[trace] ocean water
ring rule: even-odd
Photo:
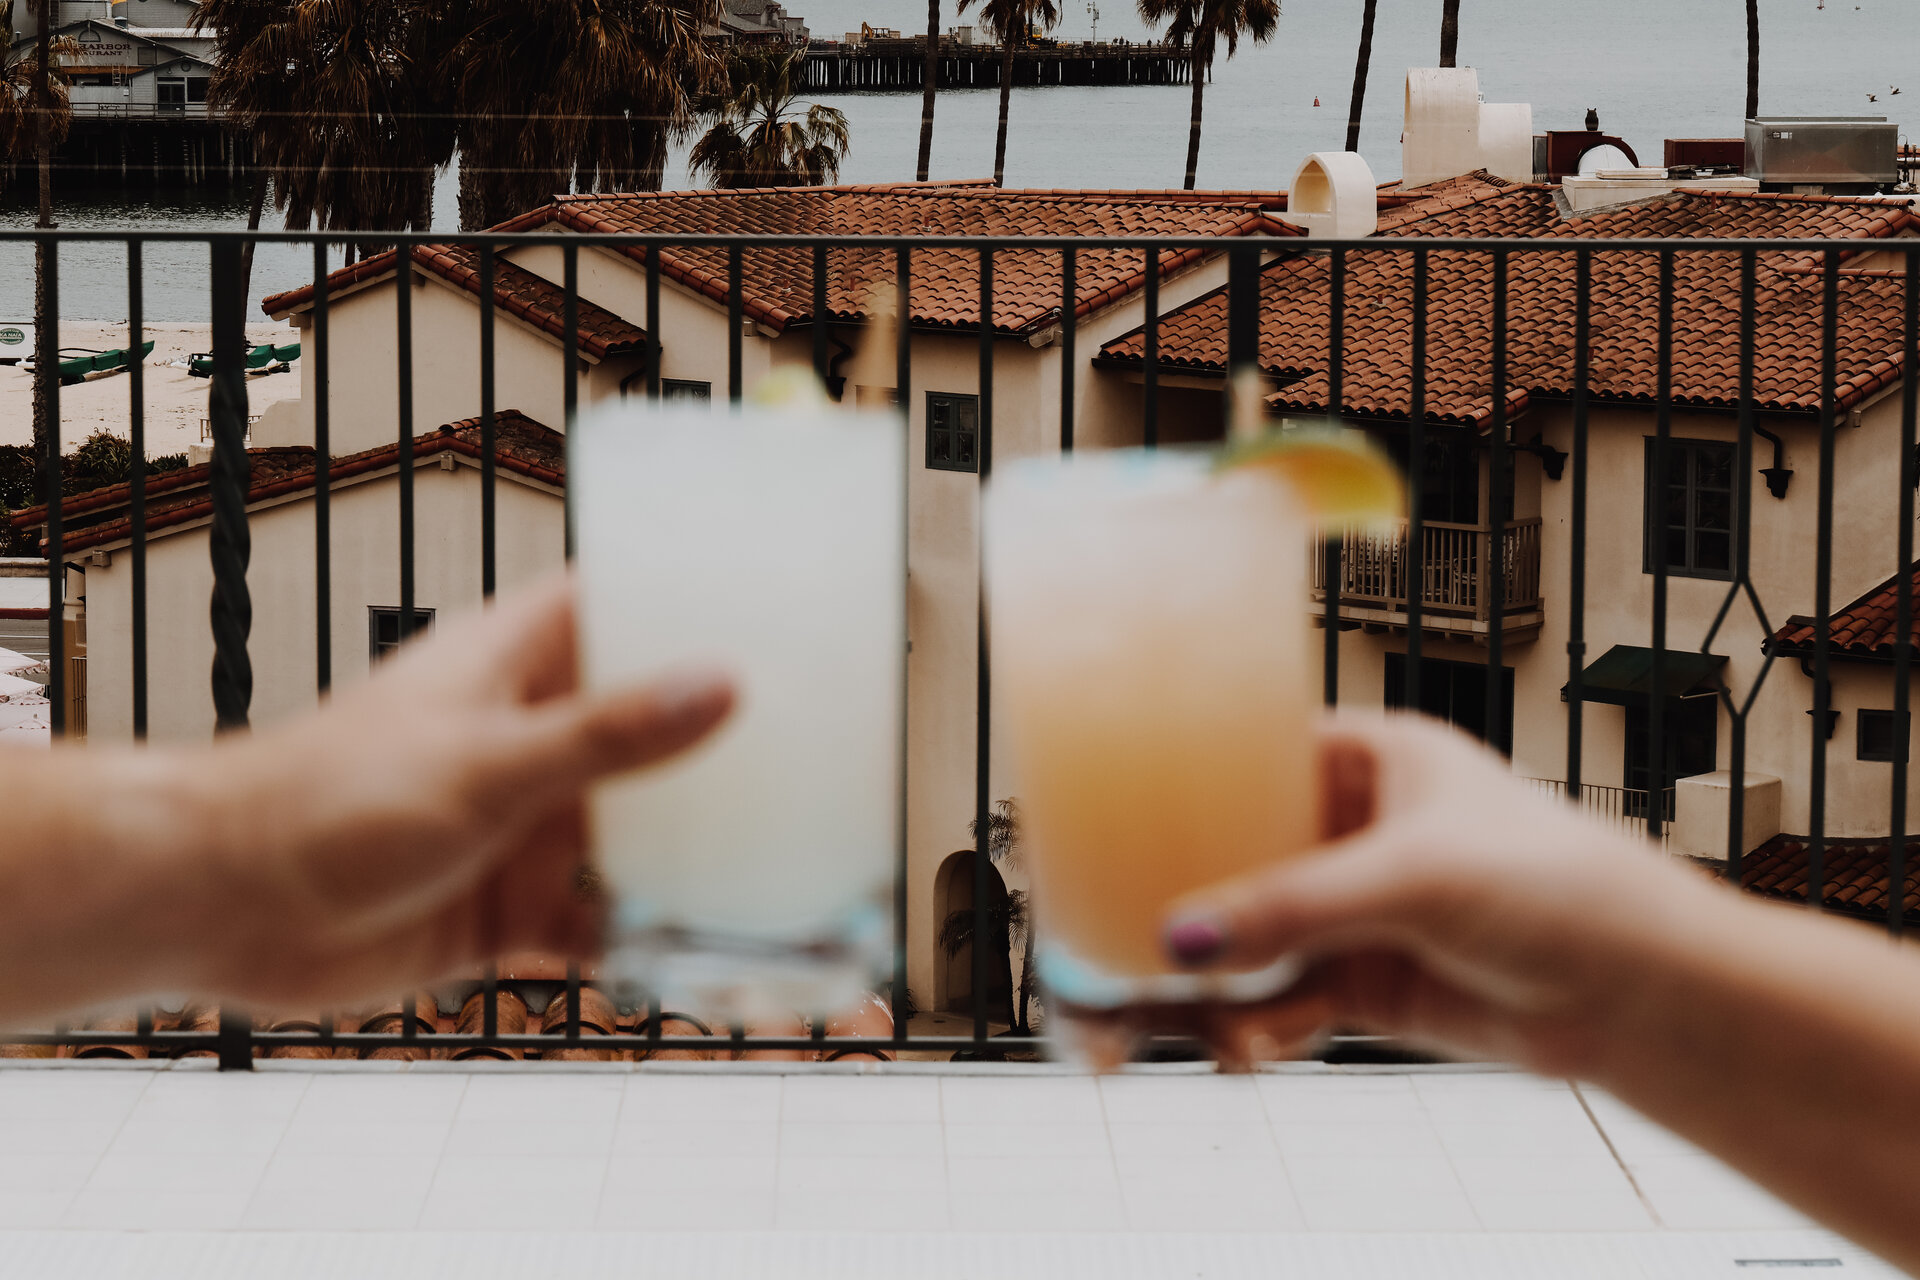
[[[1745,28],[1742,0],[1462,0],[1460,62],[1477,68],[1486,101],[1532,103],[1536,129],[1579,128],[1589,107],[1644,158],[1657,162],[1664,137],[1739,135],[1744,104]],[[1276,38],[1219,64],[1206,96],[1199,186],[1283,189],[1305,154],[1343,146],[1363,0],[1288,0]],[[1912,0],[1762,0],[1762,111],[1769,114],[1882,114],[1904,125],[1909,101],[1920,101],[1920,29]],[[1017,88],[1011,103],[1007,179],[1011,187],[1177,188],[1183,179],[1190,87]],[[1398,176],[1404,69],[1437,62],[1440,0],[1381,0],[1360,147],[1381,181]],[[242,193],[89,191],[58,195],[58,219],[67,227],[218,230],[245,226]],[[824,95],[849,118],[853,142],[841,179],[869,183],[913,177],[921,101],[914,93]],[[938,102],[932,164],[935,177],[990,177],[997,110],[997,90],[945,91]],[[125,251],[113,246],[70,246],[62,252],[63,307],[75,318],[117,319],[125,315]],[[146,249],[146,312],[155,320],[205,320],[206,250],[154,245]],[[862,23],[923,31],[926,9],[918,0],[790,0],[817,35],[837,35]],[[254,268],[255,298],[310,280],[311,252],[263,246]],[[0,321],[31,311],[31,257],[19,245],[0,245]],[[1148,37],[1134,10],[1116,0],[1100,15],[1100,36]],[[32,224],[32,191],[22,185],[0,197],[0,227]],[[1062,0],[1061,38],[1088,39],[1092,23],[1086,0]],[[435,223],[457,227],[456,182],[450,171],[437,184]],[[682,146],[669,169],[670,185],[687,184]]]

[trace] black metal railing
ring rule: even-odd
[[[875,237],[527,234],[515,236],[221,234],[1,231],[0,240],[44,251],[48,301],[41,331],[58,335],[60,248],[75,242],[119,242],[127,248],[128,350],[141,350],[143,245],[164,241],[206,244],[212,258],[211,518],[213,668],[210,695],[222,729],[245,727],[251,707],[247,414],[241,257],[246,242],[307,244],[313,250],[312,419],[315,452],[316,688],[332,684],[328,247],[464,243],[477,251],[480,321],[476,365],[482,426],[479,560],[484,594],[497,585],[495,273],[508,250],[554,248],[562,255],[564,416],[570,427],[576,413],[581,249],[634,250],[644,279],[645,395],[662,395],[661,283],[665,256],[680,248],[726,253],[727,396],[743,396],[744,255],[775,252],[809,265],[813,317],[827,318],[832,255],[850,250],[891,265],[899,313],[908,316],[919,255],[936,250],[977,255],[978,473],[984,483],[994,466],[995,264],[1009,255],[1056,255],[1060,278],[1059,449],[1075,447],[1077,378],[1094,376],[1090,355],[1077,349],[1076,266],[1088,252],[1138,254],[1144,271],[1140,443],[1153,448],[1165,433],[1162,255],[1188,249],[1225,259],[1228,299],[1219,429],[1223,432],[1235,373],[1262,370],[1262,266],[1276,255],[1330,255],[1325,361],[1329,404],[1342,405],[1350,263],[1364,255],[1410,256],[1412,287],[1406,318],[1411,365],[1405,456],[1421,460],[1438,422],[1427,419],[1429,357],[1452,338],[1430,333],[1430,282],[1436,261],[1480,254],[1492,263],[1485,510],[1511,510],[1509,264],[1522,255],[1555,254],[1571,266],[1570,458],[1564,598],[1532,579],[1541,607],[1565,609],[1565,771],[1552,785],[1577,803],[1586,786],[1583,678],[1588,659],[1589,473],[1595,255],[1635,253],[1657,260],[1657,390],[1649,405],[1652,473],[1662,475],[1673,443],[1676,258],[1712,253],[1739,265],[1738,397],[1723,408],[1737,431],[1731,574],[1700,651],[1709,651],[1735,605],[1744,599],[1770,632],[1750,560],[1752,448],[1762,408],[1755,400],[1758,261],[1791,252],[1820,264],[1821,407],[1815,525],[1813,638],[1807,658],[1817,727],[1829,711],[1841,261],[1860,241],[1379,239],[1313,242],[1250,238],[998,237]],[[1043,1044],[989,1036],[989,946],[974,946],[971,1034],[910,1036],[905,955],[911,938],[932,935],[909,919],[903,827],[894,904],[897,961],[887,993],[895,1031],[884,1036],[830,1035],[822,1018],[804,1035],[754,1036],[737,1027],[686,1037],[662,1033],[675,1012],[647,1002],[621,1014],[610,1034],[582,1022],[588,984],[577,966],[541,986],[565,1011],[544,1035],[503,1031],[498,1011],[507,982],[492,968],[469,984],[485,1009],[478,1030],[423,1033],[416,997],[407,996],[381,1032],[342,1028],[331,1016],[293,1029],[264,1029],[238,1010],[223,1010],[216,1021],[138,1013],[131,1028],[100,1026],[8,1035],[8,1042],[139,1053],[217,1053],[223,1067],[246,1067],[256,1054],[585,1050],[641,1056],[667,1051],[989,1055]],[[1916,372],[1912,358],[1901,362],[1898,463],[1885,468],[1896,495],[1894,636],[1890,653],[1895,723],[1906,725],[1911,664]],[[146,443],[141,364],[135,359],[129,380],[132,735],[149,730]],[[400,605],[403,636],[416,615],[412,289],[395,290]],[[1432,522],[1414,483],[1392,589],[1405,649],[1404,705],[1420,707],[1431,620],[1422,564]],[[982,615],[977,637],[974,890],[975,938],[990,938],[991,656]],[[63,507],[57,451],[45,458],[51,707],[56,733],[67,732]],[[1824,906],[1828,811],[1827,738],[1815,728],[1807,773],[1808,901]],[[1886,928],[1897,936],[1905,923],[1907,751],[1891,757]],[[1339,698],[1343,609],[1342,539],[1326,538],[1321,573],[1326,701]],[[1654,690],[1667,687],[1669,566],[1649,556],[1652,608],[1644,621]],[[1748,721],[1772,657],[1745,692],[1711,689],[1727,716],[1732,775],[1745,777]],[[1502,626],[1484,629],[1483,726],[1508,720]],[[1920,340],[1920,241],[1902,241],[1904,310],[1901,350],[1911,356]],[[1644,777],[1669,777],[1665,697],[1646,699]],[[1483,569],[1475,571],[1474,615],[1503,618],[1514,575]],[[1739,786],[1726,819],[1725,873],[1738,884],[1747,851]],[[915,325],[900,325],[896,352],[898,403],[911,415]],[[812,365],[823,378],[830,372],[830,323],[813,322]],[[1642,806],[1647,833],[1660,840],[1674,810],[1669,803]],[[59,410],[59,376],[43,362],[39,390]],[[1316,371],[1266,369],[1286,382]],[[965,337],[968,325],[945,324],[939,332]]]

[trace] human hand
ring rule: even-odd
[[[430,982],[504,951],[530,947],[568,955],[590,954],[599,946],[602,906],[586,888],[584,798],[594,781],[666,759],[698,742],[728,714],[734,694],[723,674],[687,670],[627,691],[586,693],[579,688],[573,581],[557,578],[407,648],[363,683],[342,691],[315,713],[260,734],[224,739],[198,761],[221,832],[201,858],[197,886],[207,897],[184,981],[206,995],[307,1004],[350,1001]]]
[[[1188,896],[1170,910],[1166,944],[1176,962],[1193,968],[1255,969],[1291,953],[1308,964],[1302,982],[1267,1005],[1189,1010],[1185,1028],[1209,1038],[1225,1063],[1278,1054],[1332,1028],[1382,1033],[1450,1056],[1501,1060],[1557,1077],[1591,1075],[1639,1002],[1656,998],[1663,950],[1738,903],[1700,876],[1520,785],[1497,757],[1457,732],[1418,717],[1341,713],[1321,728],[1326,849]]]

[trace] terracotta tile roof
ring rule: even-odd
[[[1419,191],[1420,199],[1382,215],[1381,228],[1392,240],[1439,237],[1747,238],[1826,237],[1871,240],[1914,235],[1920,224],[1904,204],[1841,198],[1682,192],[1563,221],[1549,188],[1468,177]],[[1411,410],[1412,256],[1383,252],[1349,256],[1345,314],[1347,337],[1343,413],[1403,420]],[[1492,267],[1488,255],[1434,251],[1430,257],[1427,413],[1439,421],[1481,424],[1491,415]],[[1676,259],[1673,395],[1678,404],[1727,408],[1737,403],[1740,315],[1738,255],[1682,252]],[[1281,258],[1262,273],[1261,362],[1282,387],[1268,401],[1281,412],[1325,412],[1331,265],[1327,256],[1304,253]],[[1647,403],[1656,398],[1658,255],[1610,252],[1593,256],[1591,392],[1596,401]],[[1801,257],[1773,252],[1758,258],[1757,397],[1765,408],[1812,413],[1820,406],[1821,281]],[[1509,407],[1517,411],[1533,396],[1570,396],[1573,382],[1574,260],[1569,253],[1514,253],[1509,259]],[[1900,364],[1901,281],[1863,274],[1845,275],[1840,283],[1840,405],[1850,407],[1897,380]],[[1166,367],[1221,371],[1226,361],[1226,292],[1222,288],[1161,319],[1160,358]],[[1143,343],[1137,331],[1107,344],[1100,362],[1138,365]]]
[[[1888,891],[1890,841],[1886,838],[1827,840],[1823,853],[1823,902],[1830,909],[1884,922],[1891,902]],[[1751,853],[1742,862],[1741,887],[1763,896],[1801,903],[1807,902],[1810,877],[1809,841],[1805,836],[1779,835]],[[1907,837],[1902,905],[1908,918],[1920,918],[1920,838]]]
[[[496,307],[557,339],[565,339],[563,289],[535,274],[496,256],[494,292]],[[644,350],[648,336],[641,328],[582,298],[578,305],[577,343],[582,352],[595,360]],[[466,245],[426,245],[413,248],[413,260],[420,267],[475,296],[480,293],[479,250]],[[398,251],[391,251],[356,262],[329,276],[329,289],[335,296],[394,275],[398,260]],[[261,304],[266,313],[278,319],[311,306],[314,290],[310,287],[266,297]]]
[[[565,486],[564,436],[513,409],[496,414],[496,464],[507,472],[555,486]],[[62,552],[68,555],[131,536],[130,485],[121,483],[79,495],[62,503],[63,518],[67,523]],[[152,478],[148,483],[147,527],[150,534],[210,515],[210,465],[202,464]],[[311,446],[249,449],[250,469],[248,499],[249,504],[314,488],[317,473]],[[416,463],[443,451],[481,458],[481,421],[473,417],[415,437],[414,452]],[[398,464],[400,447],[397,442],[332,460],[331,479],[336,482]],[[17,529],[45,526],[47,509],[41,505],[15,512],[8,519]]]
[[[1893,661],[1897,633],[1897,588],[1901,575],[1896,574],[1830,615],[1829,653],[1833,657]],[[1816,619],[1808,616],[1793,616],[1768,640],[1769,651],[1781,654],[1812,654],[1817,632]],[[1920,563],[1907,571],[1911,582],[1914,617],[1910,629],[1910,641],[1920,646]]]
[[[1300,230],[1269,215],[1273,197],[1027,192],[953,185],[894,185],[875,187],[803,188],[568,196],[493,229],[505,233],[562,229],[581,233],[948,236],[971,235],[1034,236],[1298,236]],[[742,304],[747,316],[777,330],[812,319],[812,253],[806,249],[752,246],[743,253]],[[1047,323],[1061,303],[1060,256],[1054,251],[1008,250],[996,254],[992,319],[995,330],[1021,334]],[[969,250],[928,248],[913,253],[912,321],[927,326],[971,328],[979,324],[977,256]],[[834,249],[828,254],[828,312],[834,319],[860,319],[872,289],[894,278],[894,250]],[[1085,315],[1133,292],[1146,280],[1141,255],[1134,251],[1085,250],[1077,259],[1076,315]],[[660,253],[662,275],[718,301],[727,297],[727,252],[723,248],[683,245]],[[331,276],[336,291],[384,272],[378,258]],[[263,307],[278,316],[311,303],[309,287],[267,299]],[[1162,255],[1163,275],[1179,270],[1201,256],[1196,250]],[[643,263],[645,250],[628,249],[626,256]]]

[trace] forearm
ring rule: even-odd
[[[213,753],[57,749],[0,751],[0,799],[7,815],[7,833],[0,845],[0,1026],[23,1026],[99,1002],[182,986],[193,981],[188,942],[203,933],[220,911],[201,872],[204,854],[224,837],[210,771]]]
[[[1746,899],[1713,888],[1688,905],[1686,927],[1648,958],[1640,979],[1620,1005],[1597,1081],[1629,1104],[1733,1165],[1815,1218],[1861,1241],[1906,1268],[1920,1267],[1920,1217],[1915,1214],[1911,1175],[1920,1165],[1920,1112],[1911,1103],[1920,1082],[1920,956],[1863,926]]]

